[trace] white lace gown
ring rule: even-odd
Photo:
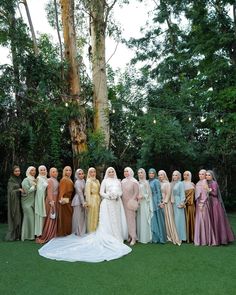
[[[122,202],[119,196],[118,200],[105,198],[101,201],[99,217],[99,225],[97,231],[83,236],[84,237],[79,237],[73,234],[66,237],[54,238],[41,248],[39,250],[39,254],[42,256],[50,259],[67,261],[72,262],[76,261],[95,262],[100,262],[106,260],[108,261],[119,258],[131,252],[131,248],[124,244],[123,241],[127,236],[127,226]],[[118,224],[116,224],[118,219]]]

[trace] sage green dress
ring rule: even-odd
[[[8,231],[6,236],[6,240],[9,241],[19,240],[20,239],[21,231],[21,206],[20,204],[21,194],[19,189],[21,188],[21,178],[13,175],[14,176],[11,176],[8,182],[7,198],[8,200]]]
[[[22,183],[22,187],[24,191],[24,193],[22,193],[21,202],[23,213],[23,221],[22,226],[21,239],[22,241],[27,240],[33,240],[35,237],[35,219],[34,208],[35,198],[36,186],[33,184],[31,179],[27,177],[27,178],[24,179]]]

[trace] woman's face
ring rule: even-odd
[[[163,172],[159,172],[158,175],[158,179],[161,181],[165,180],[164,179],[164,173]]]
[[[155,173],[153,172],[149,172],[149,177],[150,179],[154,179],[155,175]]]
[[[81,170],[80,170],[77,175],[79,176],[77,177],[81,180],[85,179],[84,178],[84,172]]]
[[[129,177],[129,172],[126,168],[124,171],[124,177],[127,177],[125,178]]]
[[[37,169],[33,168],[29,171],[29,173],[31,176],[35,176],[36,174],[36,170]]]
[[[202,170],[200,170],[199,173],[199,179],[202,180],[206,178],[206,172]]]
[[[47,171],[46,167],[41,167],[39,170],[39,174],[43,176],[46,176],[47,175]]]
[[[113,178],[114,178],[115,174],[115,173],[114,169],[109,169],[108,172],[108,177]]]
[[[206,176],[207,181],[208,180],[212,180],[213,178],[211,174],[212,173],[208,173],[207,171]]]
[[[14,169],[13,174],[18,177],[19,175],[20,177],[21,172],[19,167],[18,167]]]
[[[94,178],[95,176],[96,178],[96,171],[97,170],[94,169],[90,170],[90,174],[89,172],[90,177]]]
[[[140,179],[144,179],[144,172],[141,170],[139,170],[138,173],[138,178]]]
[[[72,173],[72,171],[70,167],[67,167],[65,170],[65,176],[70,177],[71,177]]]
[[[175,181],[179,180],[179,176],[178,173],[174,172],[172,175],[172,180]]]
[[[58,176],[58,170],[55,168],[51,170],[51,177],[57,178]]]
[[[183,177],[185,181],[186,179],[186,181],[190,180],[190,176],[189,172],[184,172]]]

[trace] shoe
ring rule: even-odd
[[[135,240],[131,240],[130,245],[131,246],[135,245],[136,241]]]

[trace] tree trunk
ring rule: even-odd
[[[78,116],[70,120],[69,126],[72,146],[73,156],[73,161],[74,169],[77,169],[79,166],[79,155],[87,150],[86,122],[85,109],[80,100],[80,96],[81,88],[80,84],[79,67],[77,57],[76,36],[74,22],[74,0],[60,0],[61,6],[61,10],[63,30],[64,43],[65,51],[65,58],[67,62],[68,66],[67,76],[68,90],[70,100],[78,111]]]
[[[108,97],[107,82],[106,67],[105,52],[105,41],[106,21],[107,21],[105,12],[106,6],[106,1],[102,0],[94,0],[90,1],[91,29],[92,63],[93,93],[94,115],[94,125],[95,131],[101,131],[104,135],[105,142],[105,146],[108,147],[110,138],[109,115]]]
[[[27,17],[29,24],[31,33],[34,46],[34,50],[35,56],[38,56],[39,52],[37,44],[36,36],[35,33],[32,21],[29,10],[27,2],[27,0],[23,0],[23,4],[24,4],[27,16]]]

